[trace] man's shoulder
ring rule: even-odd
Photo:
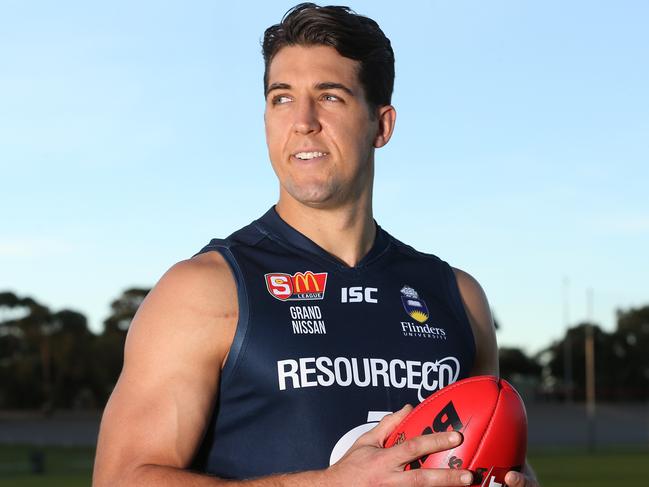
[[[176,263],[168,269],[156,285],[154,291],[157,296],[163,296],[169,301],[183,308],[190,308],[209,313],[209,310],[221,310],[225,307],[230,307],[233,298],[236,306],[236,285],[230,267],[221,253],[217,252],[203,252],[193,257]]]
[[[458,283],[458,286],[463,295],[467,294],[473,296],[479,297],[486,300],[486,296],[482,287],[478,281],[472,275],[467,272],[463,270],[458,268],[452,267],[453,272]]]
[[[168,285],[180,287],[191,288],[222,285],[224,282],[232,279],[232,274],[229,265],[221,252],[213,251],[207,251],[199,253],[188,259],[180,261],[171,266],[167,272],[163,275],[159,283],[160,284],[164,283]]]

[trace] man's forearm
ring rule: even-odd
[[[296,473],[273,475],[257,479],[243,480],[226,480],[204,474],[167,466],[153,465],[143,465],[136,468],[123,485],[130,487],[146,487],[150,486],[161,487],[172,487],[176,486],[191,487],[213,487],[241,485],[247,487],[292,487],[313,486],[318,487],[328,485],[325,479],[326,475],[324,470],[318,471],[308,471]]]
[[[391,448],[382,448],[388,436],[413,408],[407,404],[402,410],[385,416],[378,425],[358,438],[342,459],[325,469],[277,475],[242,481],[221,479],[173,467],[150,464],[141,464],[135,467],[119,467],[115,461],[110,467],[106,464],[95,471],[94,487],[175,487],[216,487],[227,486],[258,487],[331,487],[390,485],[412,486],[419,485],[467,486],[471,484],[473,476],[467,469],[420,469],[405,471],[404,467],[418,457],[451,449],[461,444],[462,436],[456,432],[446,432],[417,436]]]

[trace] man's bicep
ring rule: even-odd
[[[164,465],[183,468],[189,464],[202,437],[216,393],[221,365],[232,338],[237,317],[236,288],[227,267],[209,265],[210,256],[202,262],[188,261],[176,265],[161,279],[142,305],[133,321],[126,342],[124,368],[104,414],[98,447],[97,461],[100,471],[131,470],[145,464]]]

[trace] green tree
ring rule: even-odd
[[[30,297],[21,298],[11,292],[1,292],[0,297],[0,349],[3,353],[0,357],[0,406],[10,408],[49,407],[52,381],[51,370],[49,366],[49,348],[45,338],[51,322],[51,314],[48,308],[40,304]]]
[[[96,336],[91,333],[87,326],[87,320],[85,316],[75,311],[69,310],[62,310],[52,315],[51,322],[46,339],[50,350],[49,354],[52,382],[52,388],[51,399],[53,407],[76,408],[96,406],[96,396],[100,393],[97,389],[92,378],[94,357],[92,351]]]
[[[526,355],[524,351],[519,348],[500,347],[499,352],[499,365],[501,377],[512,382],[519,378],[524,377],[540,379],[541,373],[541,366],[535,359]]]
[[[629,359],[625,355],[628,350],[622,348],[620,337],[618,333],[607,333],[595,324],[581,323],[567,331],[570,347],[571,364],[573,379],[573,399],[580,401],[585,400],[585,343],[587,327],[592,325],[593,331],[595,354],[595,369],[596,399],[601,400],[624,400],[641,398],[642,394],[634,397],[630,392],[637,389],[640,385],[637,381],[637,377],[633,377],[628,380],[622,377],[621,371],[628,370],[628,366],[635,367],[639,364],[624,363]],[[566,388],[563,383],[564,379],[565,361],[564,357],[566,337],[556,342],[546,350],[548,358],[547,371],[552,383],[556,384],[555,394],[559,396],[563,395]]]
[[[649,399],[649,306],[617,311],[617,328],[612,337],[612,350],[617,360],[615,374],[618,386],[616,391],[618,396],[630,399],[644,400]]]
[[[150,290],[142,288],[129,288],[123,292],[120,296],[111,302],[111,314],[104,322],[104,333],[115,333],[125,335],[136,312],[142,302]]]
[[[98,336],[94,345],[93,354],[95,358],[93,365],[93,376],[96,383],[97,396],[100,404],[104,404],[114,387],[122,368],[124,347],[127,331],[138,308],[148,293],[150,289],[136,288],[131,288],[124,291],[121,295],[111,302],[111,314],[104,322],[104,331]]]
[[[97,336],[88,329],[86,317],[81,313],[66,309],[54,313],[31,297],[20,297],[11,292],[0,292],[0,408],[41,408],[48,411],[54,408],[102,407],[114,386],[122,366],[124,342],[128,328],[140,304],[148,293],[148,289],[132,288],[125,291],[111,303],[111,315],[105,320],[103,332]]]

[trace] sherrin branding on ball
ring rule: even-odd
[[[525,460],[527,443],[527,419],[524,404],[516,390],[506,381],[493,376],[477,376],[458,381],[434,393],[417,406],[397,427],[387,439],[384,446],[391,447],[415,436],[450,431],[459,431],[464,437],[462,444],[452,449],[424,456],[406,466],[406,470],[421,468],[464,468],[474,472],[474,485],[489,487],[504,486],[504,475],[511,470],[521,470]]]

